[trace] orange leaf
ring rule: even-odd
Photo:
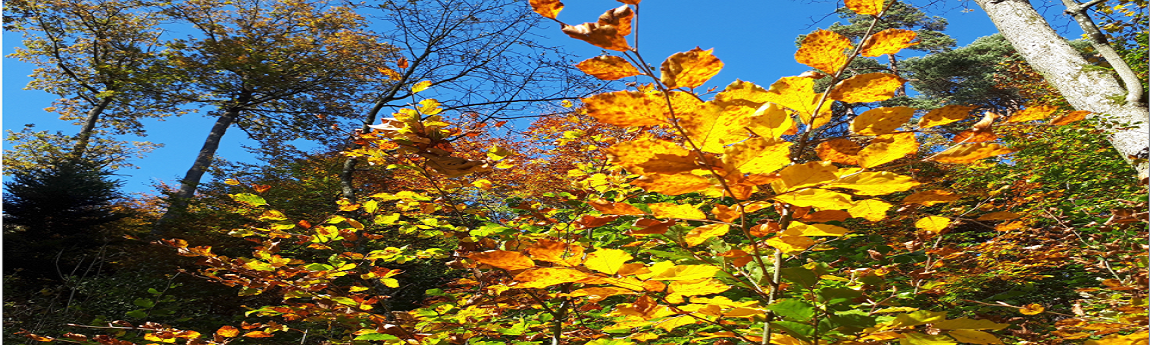
[[[689,51],[676,53],[667,58],[661,65],[661,81],[669,88],[677,88],[681,87],[694,88],[702,85],[722,69],[723,63],[712,54],[713,48],[705,51],[697,47]]]
[[[528,249],[528,252],[534,260],[546,261],[567,266],[573,266],[581,263],[584,251],[584,247],[577,245],[568,245],[567,243],[546,239],[538,241]]]
[[[968,117],[971,110],[977,108],[973,106],[949,105],[931,111],[924,115],[919,123],[920,128],[927,128],[960,121]]]
[[[725,147],[722,159],[724,163],[737,168],[740,173],[764,174],[773,172],[791,163],[790,157],[792,142],[757,137]]]
[[[1034,315],[1042,313],[1046,309],[1041,305],[1036,303],[1032,303],[1024,306],[1020,310],[1020,312],[1025,315]]]
[[[1088,115],[1092,112],[1088,111],[1081,111],[1074,111],[1060,117],[1056,118],[1051,121],[1051,124],[1056,125],[1064,125],[1085,119],[1087,115]]]
[[[243,337],[252,338],[266,338],[274,336],[264,331],[252,331],[244,334]]]
[[[592,207],[601,212],[614,215],[644,215],[646,213],[632,205],[624,203],[617,203],[601,201],[587,203]]]
[[[876,15],[880,13],[883,7],[884,0],[846,0],[845,5],[855,13],[861,15]]]
[[[886,100],[894,96],[894,92],[901,87],[906,80],[892,74],[886,73],[869,73],[854,76],[843,81],[836,85],[830,94],[830,98],[844,102],[855,103],[875,102]]]
[[[599,17],[598,21],[594,23],[585,23],[577,26],[563,25],[562,31],[572,38],[579,39],[601,48],[617,51],[626,51],[630,49],[625,37],[631,33],[631,23],[634,13],[627,4],[617,8],[609,10]]]
[[[636,140],[617,144],[606,150],[611,162],[620,166],[635,174],[646,175],[658,173],[671,174],[690,171],[698,168],[695,163],[695,156],[692,151],[687,150],[672,142],[663,140]]]
[[[914,31],[902,29],[886,29],[871,36],[864,45],[861,55],[867,57],[875,57],[886,54],[894,54],[907,47],[918,44],[920,42],[913,42],[917,35]]]
[[[534,261],[520,253],[511,251],[492,250],[480,253],[475,253],[468,256],[468,258],[481,263],[511,271],[535,267]]]
[[[687,173],[681,173],[679,174],[661,174],[644,176],[637,180],[631,182],[631,184],[649,191],[669,195],[679,195],[688,193],[701,191],[712,187],[711,181],[707,178]]]
[[[635,91],[617,91],[615,92],[603,93],[582,99],[588,115],[593,117],[602,122],[619,126],[647,126],[667,123],[666,116],[667,103],[662,95]]]
[[[907,155],[917,152],[918,144],[914,137],[914,133],[906,132],[881,135],[871,141],[869,145],[861,150],[859,154],[861,166],[865,168],[869,168],[902,158]]]
[[[569,268],[548,267],[538,268],[525,271],[515,276],[514,280],[521,283],[516,285],[513,288],[542,288],[554,285],[578,281],[592,276],[591,274],[573,269]]]
[[[1008,211],[999,211],[990,213],[980,216],[977,220],[987,221],[994,220],[1007,220],[1016,219],[1022,217],[1019,214]]]
[[[843,221],[852,216],[848,211],[836,210],[824,210],[815,212],[809,213],[800,218],[803,222],[813,223],[835,221]]]
[[[636,68],[622,57],[609,55],[591,58],[583,61],[575,66],[585,73],[603,80],[615,80],[641,74]]]
[[[807,162],[809,163],[792,165],[785,168],[779,172],[781,180],[772,183],[773,188],[780,193],[804,187],[816,185],[822,183],[829,182],[838,178],[835,173],[839,169],[829,162]]]
[[[559,0],[529,0],[530,6],[532,7],[533,11],[543,16],[551,19],[555,19],[564,6]]]
[[[1046,105],[1042,105],[1040,106],[1030,107],[1016,113],[1007,120],[1006,123],[1023,122],[1044,119],[1048,117],[1056,111],[1057,111],[1057,107]]]
[[[848,165],[859,165],[858,154],[862,148],[856,143],[848,139],[834,139],[820,143],[816,148],[816,151],[820,159]]]
[[[934,156],[933,160],[942,163],[968,164],[986,158],[1003,154],[1014,152],[1014,150],[994,143],[977,143],[973,144],[964,144],[953,147]]]
[[[813,207],[825,210],[844,210],[853,207],[853,203],[850,195],[823,189],[811,188],[779,195],[774,198],[775,200],[797,206],[806,207]]]
[[[732,207],[724,205],[718,204],[713,207],[711,211],[716,217],[719,220],[725,222],[732,222],[742,216],[737,207]]]
[[[220,336],[229,338],[239,336],[239,330],[232,326],[223,326],[216,331],[216,334],[220,335]]]
[[[798,112],[800,119],[806,124],[811,125],[812,129],[817,128],[830,121],[830,108],[829,104],[820,107],[819,116],[813,117],[821,95],[813,91],[814,82],[812,78],[798,77],[785,77],[772,84],[768,92],[768,101]],[[819,120],[811,123],[815,119]]]
[[[869,110],[857,116],[851,123],[851,131],[857,134],[864,135],[877,135],[893,133],[910,119],[914,115],[915,109],[908,107],[882,107]]]
[[[693,247],[703,243],[708,239],[719,236],[723,236],[729,231],[730,227],[728,224],[723,224],[715,223],[694,228],[685,235],[684,236],[684,240],[688,247]]]
[[[264,185],[256,184],[252,186],[253,190],[257,193],[263,193],[271,189],[271,185]]]
[[[807,237],[801,236],[775,236],[766,241],[767,244],[785,253],[789,253],[800,252],[815,244],[813,240]]]
[[[951,202],[959,199],[961,196],[955,195],[951,192],[942,190],[931,190],[929,191],[918,192],[906,197],[902,201],[903,204],[920,204],[924,206],[931,206],[935,204]]]
[[[851,48],[850,40],[844,36],[835,32],[820,29],[807,35],[795,55],[796,60],[801,63],[822,71],[828,74],[833,74],[846,65],[847,59],[846,50]]]

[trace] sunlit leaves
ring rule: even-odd
[[[901,203],[908,204],[920,204],[924,206],[930,206],[941,203],[951,202],[959,199],[961,197],[951,192],[943,190],[929,190],[927,191],[917,192],[903,199]]]
[[[973,106],[955,105],[949,105],[936,109],[932,110],[923,116],[918,125],[922,128],[927,128],[946,124],[963,120],[969,116],[970,111],[977,108]]]
[[[680,280],[671,282],[668,286],[668,290],[669,294],[667,298],[671,303],[682,302],[682,296],[695,296],[719,293],[729,290],[731,286],[715,279],[702,279],[700,280]]]
[[[914,137],[914,133],[905,132],[899,133],[881,135],[871,141],[869,145],[859,151],[859,157],[860,165],[866,168],[875,167],[904,157],[910,154],[916,153],[918,149],[918,144]]]
[[[972,163],[982,159],[995,156],[1014,152],[1013,149],[1007,148],[995,143],[975,143],[973,144],[964,144],[953,147],[934,156],[933,160],[943,163],[950,163],[963,164]]]
[[[230,338],[235,337],[239,335],[239,330],[232,326],[223,326],[214,333],[226,338]]]
[[[873,199],[859,200],[851,207],[847,211],[853,217],[863,218],[869,221],[879,221],[885,219],[887,211],[892,207],[892,205],[881,200]]]
[[[850,195],[823,189],[813,188],[793,192],[789,192],[775,197],[775,200],[797,206],[804,207],[815,207],[820,209],[835,210],[843,210],[851,208],[853,205]]]
[[[693,229],[684,236],[684,240],[688,247],[693,247],[698,245],[711,238],[724,235],[729,231],[730,227],[728,224],[709,224],[703,226],[697,227]]]
[[[818,184],[831,181],[836,179],[838,168],[829,162],[807,162],[809,163],[792,165],[785,168],[779,172],[781,180],[772,183],[772,187],[779,193],[799,188]]]
[[[865,135],[877,135],[894,133],[898,128],[903,125],[914,115],[915,109],[907,107],[881,107],[869,110],[857,116],[851,124],[851,131],[856,134]]]
[[[1016,113],[1007,120],[1006,123],[1023,122],[1044,119],[1048,117],[1057,111],[1057,107],[1049,105],[1037,106],[1029,107]]]
[[[817,128],[829,121],[830,113],[829,105],[818,106],[820,94],[813,92],[814,82],[812,78],[798,77],[784,77],[772,84],[768,92],[768,101],[793,110],[797,112],[804,123],[812,126],[812,128]],[[819,116],[815,119],[814,112],[819,107]],[[818,120],[812,124],[813,119]]]
[[[781,235],[770,238],[766,242],[767,244],[785,253],[801,252],[814,245],[815,241],[807,237],[801,236],[793,236]]]
[[[607,80],[615,80],[642,74],[636,68],[622,57],[611,55],[605,55],[592,58],[583,61],[576,65],[577,68],[586,73],[600,79]]]
[[[851,140],[847,139],[832,139],[821,143],[816,148],[816,153],[820,159],[848,165],[859,165],[858,154],[862,148],[858,144]]]
[[[830,97],[836,100],[853,103],[874,102],[886,100],[894,96],[895,91],[901,87],[905,80],[895,75],[887,73],[867,73],[853,76],[841,82],[833,88]]]
[[[508,270],[519,270],[534,267],[535,265],[533,261],[519,252],[513,251],[500,251],[496,250],[472,254],[467,257],[478,262]]]
[[[593,23],[589,22],[575,26],[563,24],[562,31],[572,38],[579,39],[601,48],[616,51],[626,51],[630,49],[625,37],[631,33],[631,23],[634,13],[627,4],[617,8],[609,10],[599,17],[598,21]]]
[[[774,103],[763,103],[752,115],[748,121],[748,129],[754,133],[765,138],[780,139],[783,135],[796,134],[797,130],[793,117],[787,112]]]
[[[694,88],[700,86],[720,71],[724,64],[712,54],[713,48],[705,51],[697,47],[687,52],[674,53],[661,64],[661,81],[669,88],[677,88],[681,87]]]
[[[720,269],[717,267],[709,265],[673,265],[665,266],[656,265],[651,267],[652,271],[649,278],[655,280],[695,280],[713,277]]]
[[[602,122],[619,126],[646,126],[662,124],[666,122],[666,103],[662,95],[635,91],[619,91],[607,93],[601,93],[582,100],[588,114]]]
[[[839,179],[823,187],[828,188],[840,188],[853,189],[857,195],[884,195],[908,190],[921,184],[908,176],[900,175],[890,172],[883,171],[879,172],[865,172],[849,175]]]
[[[1032,303],[1022,307],[1019,311],[1025,315],[1036,315],[1044,312],[1045,308],[1041,305],[1036,303]]]
[[[757,137],[724,148],[723,162],[737,168],[743,173],[760,174],[770,173],[790,164],[791,142]]]
[[[652,214],[658,218],[669,218],[692,219],[704,219],[707,217],[697,208],[690,205],[684,205],[664,203],[654,203],[649,205]]]
[[[1053,119],[1050,123],[1054,125],[1064,125],[1075,122],[1085,119],[1087,115],[1092,113],[1089,111],[1078,110],[1080,111],[1073,111],[1065,115]]]
[[[532,6],[533,11],[547,18],[555,19],[564,6],[559,0],[529,0],[529,4]]]
[[[929,216],[921,219],[915,222],[915,227],[919,229],[924,231],[928,231],[937,233],[946,228],[951,224],[951,220],[948,218],[936,216]]]
[[[542,288],[558,284],[574,282],[590,277],[592,274],[570,268],[548,267],[543,267],[525,271],[515,276],[515,281],[519,282],[514,288]]]
[[[613,275],[619,271],[627,261],[631,260],[634,257],[625,251],[617,249],[600,249],[589,254],[586,260],[583,264],[589,269],[603,273]]]
[[[907,47],[917,44],[919,42],[913,42],[917,35],[914,31],[909,30],[892,28],[881,31],[870,37],[863,46],[861,53],[862,56],[871,57],[875,57],[886,54],[894,54]]]
[[[597,210],[606,214],[621,215],[643,215],[647,213],[634,206],[629,204],[601,201],[603,202],[592,202],[588,204]]]
[[[834,74],[841,68],[846,65],[848,58],[846,54],[846,50],[852,47],[850,40],[844,36],[835,32],[820,29],[807,35],[795,55],[796,60],[801,63],[829,74]]]
[[[744,116],[738,112],[726,111],[712,103],[708,102],[694,112],[681,114],[676,114],[680,119],[679,123],[693,143],[705,152],[721,153],[725,145],[744,139],[748,137],[748,133],[745,128],[748,124],[748,117]]]
[[[877,15],[882,11],[884,2],[886,0],[846,0],[845,5],[854,12],[860,15]]]
[[[791,223],[787,230],[783,232],[783,236],[844,236],[848,231],[846,228],[828,224],[805,224],[797,221]]]
[[[948,334],[956,340],[962,343],[979,344],[1002,344],[1002,341],[1000,340],[992,334],[982,331],[963,329],[949,331]]]

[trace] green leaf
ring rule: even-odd
[[[260,206],[267,205],[267,202],[261,197],[257,195],[249,193],[240,193],[238,194],[229,195],[232,199],[238,202],[244,203],[250,206],[256,207]]]
[[[814,306],[805,301],[794,298],[788,298],[776,302],[766,307],[766,309],[772,311],[781,316],[790,319],[803,322],[809,321],[814,316],[816,311]]]
[[[365,334],[362,334],[355,337],[354,340],[361,341],[379,341],[400,340],[399,338],[393,335],[380,333],[369,333]]]
[[[819,290],[818,295],[821,301],[828,305],[840,304],[841,303],[848,302],[862,296],[862,292],[847,288],[833,288],[827,287]]]
[[[146,312],[143,310],[134,310],[126,313],[127,316],[135,318],[140,319],[146,318],[148,316]]]
[[[787,321],[775,321],[770,323],[773,327],[777,327],[790,335],[805,341],[810,341],[812,336],[814,335],[814,329],[812,326],[802,323]]]
[[[803,267],[789,267],[781,269],[782,278],[807,288],[813,288],[818,282],[818,278],[814,271]]]
[[[145,308],[150,308],[154,306],[155,304],[153,300],[146,298],[138,298],[133,301],[133,304]]]

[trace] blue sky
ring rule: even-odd
[[[831,2],[797,0],[720,1],[650,0],[642,3],[639,14],[640,52],[648,62],[657,66],[667,55],[695,48],[714,49],[714,54],[724,62],[726,68],[706,85],[722,87],[737,79],[751,81],[767,87],[780,77],[798,75],[809,68],[794,61],[795,37],[818,28],[825,28],[838,18],[830,14],[838,5]],[[131,193],[151,193],[156,182],[176,184],[190,166],[215,119],[203,116],[209,108],[198,113],[160,121],[151,120],[144,122],[149,136],[144,138],[126,137],[121,140],[145,140],[165,145],[143,158],[132,162],[140,168],[118,171],[118,177],[124,181],[124,191]],[[23,90],[33,67],[8,57],[21,42],[19,33],[3,32],[3,129],[18,131],[26,124],[33,123],[37,130],[61,131],[72,136],[80,127],[60,120],[53,114],[44,112],[43,108],[50,106],[55,97],[44,92]],[[984,12],[972,3],[951,1],[927,9],[929,14],[948,18],[950,25],[947,31],[962,46],[997,31]],[[594,20],[607,9],[619,6],[618,2],[603,0],[569,1],[558,19],[573,25]],[[562,45],[577,55],[573,60],[577,61],[599,55],[600,49],[562,34],[557,23],[547,23],[536,32],[549,44]],[[242,131],[231,130],[224,138],[217,155],[230,161],[255,161],[240,145],[250,144]],[[1056,29],[1068,30],[1067,21],[1053,8],[1047,12]],[[519,128],[525,128],[528,123],[518,123]]]

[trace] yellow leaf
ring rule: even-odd
[[[518,252],[510,251],[493,250],[469,255],[468,258],[476,261],[480,263],[508,270],[518,270],[535,267],[534,261]]]
[[[904,333],[904,337],[899,342],[904,345],[953,345],[958,343],[952,339],[944,335],[930,335],[917,332]]]
[[[657,218],[669,218],[692,219],[706,219],[706,215],[696,207],[689,205],[684,205],[665,203],[655,203],[649,205],[652,214]]]
[[[869,168],[902,158],[907,155],[917,152],[918,144],[914,137],[914,133],[908,132],[902,132],[898,133],[881,135],[871,141],[869,145],[862,149],[859,154],[861,166],[865,168]]]
[[[695,296],[719,293],[730,289],[730,285],[724,283],[718,280],[708,278],[699,280],[683,280],[671,282],[668,286],[668,292],[673,295],[688,296]]]
[[[1020,312],[1025,315],[1036,315],[1042,313],[1046,309],[1041,305],[1036,303],[1032,303],[1024,306],[1020,310]]]
[[[855,195],[884,195],[908,190],[921,184],[908,176],[896,174],[891,172],[884,171],[880,172],[865,172],[849,175],[824,186],[824,188],[843,188],[856,190]]]
[[[976,320],[962,317],[955,319],[947,320],[936,322],[932,325],[936,328],[950,330],[999,330],[1004,329],[1010,326],[1010,324],[993,322],[988,320]]]
[[[803,123],[810,125],[814,129],[828,122],[831,115],[829,103],[819,108],[819,116],[813,117],[821,95],[813,91],[814,84],[813,79],[804,77],[785,77],[772,84],[768,92],[768,101],[796,111]]]
[[[589,269],[611,275],[618,272],[625,262],[630,260],[634,257],[625,251],[617,249],[600,249],[589,254],[583,265]]]
[[[1074,111],[1067,114],[1051,120],[1051,124],[1056,125],[1064,125],[1085,119],[1087,115],[1092,113],[1089,111],[1078,110],[1080,111]]]
[[[880,31],[871,36],[864,45],[860,55],[870,57],[875,57],[886,54],[896,54],[902,49],[918,44],[918,42],[913,42],[917,35],[914,31],[902,29],[892,29],[894,28]]]
[[[851,165],[859,165],[858,157],[861,147],[853,141],[848,139],[832,139],[821,143],[815,148],[819,158],[825,161],[829,161],[842,164]]]
[[[797,127],[791,115],[774,103],[764,103],[748,118],[748,128],[757,135],[767,138],[778,139],[783,135],[797,134]]]
[[[715,95],[714,99],[714,103],[725,108],[734,107],[745,107],[753,110],[760,107],[766,102],[768,97],[767,90],[751,82],[736,80],[730,84],[722,91]]]
[[[1150,338],[1150,334],[1146,331],[1142,331],[1127,335],[1113,334],[1097,340],[1087,340],[1083,345],[1146,345],[1149,343],[1148,338]]]
[[[976,219],[981,221],[1002,220],[1007,220],[1016,219],[1022,216],[1021,215],[1008,211],[999,211],[982,215]]]
[[[862,15],[876,15],[880,13],[883,7],[884,0],[846,0],[845,5],[851,10],[857,14]]]
[[[760,174],[770,173],[790,164],[790,153],[791,142],[760,137],[756,137],[724,148],[724,153],[722,160],[725,164],[736,167],[741,173]]]
[[[520,282],[513,288],[542,288],[554,285],[578,281],[592,276],[591,274],[573,269],[569,268],[548,267],[538,268],[525,271],[515,276],[514,280]]]
[[[698,168],[695,163],[695,157],[693,153],[672,142],[663,140],[635,140],[617,144],[606,150],[612,163],[620,165],[631,173],[643,175],[651,173],[673,173],[690,171]]]
[[[749,122],[749,116],[737,111],[727,111],[711,102],[707,102],[695,109],[695,111],[683,113],[676,112],[676,116],[680,119],[679,124],[695,145],[705,152],[719,153],[723,152],[724,146],[747,138],[749,134],[746,129]]]
[[[951,221],[949,218],[942,217],[936,216],[928,216],[916,221],[915,226],[917,228],[924,231],[928,231],[937,233],[946,228],[950,225]]]
[[[970,111],[977,108],[973,106],[953,105],[949,105],[936,109],[932,110],[923,116],[919,123],[920,128],[927,128],[957,122],[969,117]]]
[[[787,230],[782,233],[782,236],[844,236],[849,230],[845,228],[828,224],[807,224],[795,221],[791,223]]]
[[[711,238],[725,235],[729,230],[730,226],[727,224],[714,224],[710,224],[694,228],[683,237],[688,247],[694,247],[702,243]]]
[[[719,271],[719,267],[708,265],[673,265],[666,267],[657,267],[658,265],[650,267],[654,275],[649,279],[656,280],[694,280],[714,277],[712,276]]]
[[[848,209],[854,206],[849,195],[822,189],[813,188],[788,193],[776,196],[774,200],[802,207],[814,207],[823,210],[843,210]]]
[[[856,202],[855,205],[847,210],[853,218],[854,217],[863,218],[869,221],[879,221],[886,218],[886,213],[892,206],[892,205],[883,201],[875,199],[867,199]]]
[[[428,80],[424,80],[417,83],[412,87],[412,93],[417,93],[423,91],[427,89],[431,86],[432,82]]]
[[[679,195],[687,193],[703,191],[712,187],[712,182],[706,178],[688,173],[682,173],[678,174],[658,174],[645,176],[637,180],[631,182],[632,185],[642,188],[647,191],[669,195]]]
[[[713,48],[705,51],[697,47],[689,51],[676,53],[667,58],[661,65],[661,81],[669,88],[677,88],[681,87],[694,88],[702,85],[722,69],[723,63],[712,54]]]
[[[616,80],[641,74],[642,73],[622,57],[610,55],[586,59],[575,66],[585,73],[603,80]]]
[[[667,104],[662,94],[647,93],[635,91],[617,91],[615,92],[597,94],[591,97],[582,99],[588,115],[593,117],[602,122],[619,126],[647,126],[667,123]]]
[[[1046,105],[1042,105],[1040,106],[1030,107],[1016,113],[1007,120],[1006,123],[1020,122],[1024,122],[1043,119],[1047,118],[1057,110],[1057,107]]]
[[[994,143],[974,143],[972,144],[965,144],[957,145],[934,156],[932,160],[942,163],[969,164],[985,158],[1014,152],[1014,150]]]
[[[647,342],[659,338],[659,336],[653,333],[647,332],[643,332],[639,333],[633,334],[627,338],[632,339],[641,342]]]
[[[589,22],[574,26],[563,24],[562,31],[569,36],[589,43],[604,49],[619,51],[626,51],[631,50],[625,38],[631,31],[631,23],[634,13],[627,4],[617,8],[609,10],[599,17],[598,21],[594,23]]]
[[[770,238],[766,242],[767,244],[785,253],[791,253],[803,251],[816,243],[813,240],[807,237],[799,236],[789,236],[781,235]]]
[[[792,165],[783,169],[778,173],[781,179],[772,183],[772,188],[778,193],[789,191],[804,187],[811,186],[831,181],[839,178],[835,173],[839,170],[831,162],[821,161],[823,162],[816,161],[803,164]]]
[[[836,85],[830,94],[830,98],[844,102],[855,103],[875,102],[886,100],[894,96],[894,92],[901,87],[906,80],[892,74],[886,73],[868,73],[851,77],[843,81]]]
[[[928,191],[918,192],[906,197],[902,201],[903,204],[920,204],[924,206],[930,206],[941,203],[945,203],[957,200],[961,197],[950,192],[942,190],[930,190]]]
[[[480,179],[473,182],[472,185],[483,190],[489,190],[493,188],[493,183],[490,181],[486,179]]]
[[[844,36],[835,32],[820,29],[807,35],[795,55],[796,60],[801,63],[822,71],[828,74],[834,74],[841,68],[845,66],[847,59],[846,50],[851,48],[850,40]]]
[[[529,0],[529,3],[533,10],[535,12],[543,16],[551,19],[555,19],[564,6],[559,0]]]
[[[265,338],[272,337],[273,335],[263,331],[252,331],[244,334],[243,337],[254,338]]]
[[[678,316],[666,319],[656,324],[654,326],[669,332],[676,328],[681,326],[694,324],[698,322],[698,319],[689,315],[685,315],[681,316]]]
[[[882,107],[869,110],[857,116],[851,123],[851,131],[856,134],[870,136],[894,133],[898,128],[904,124],[914,115],[915,109],[908,107]]]
[[[635,294],[635,291],[617,287],[592,287],[588,288],[585,288],[573,291],[564,295],[571,297],[584,297],[589,296],[598,299],[604,298],[617,295],[626,295]]]
[[[238,181],[238,180],[230,178],[223,181],[228,185],[238,185],[242,183]]]

